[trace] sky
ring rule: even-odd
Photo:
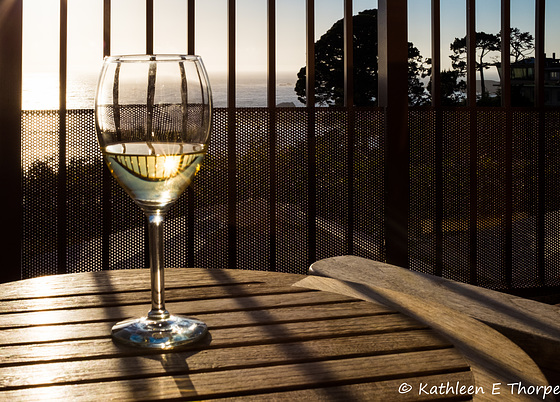
[[[59,0],[24,0],[23,68],[25,81],[27,73],[54,73],[58,71]],[[68,75],[97,74],[101,66],[102,56],[102,0],[68,0]],[[227,0],[197,0],[196,5],[195,52],[202,56],[211,79],[227,68]],[[238,74],[249,72],[266,74],[266,0],[237,0],[237,46],[236,53]],[[305,64],[305,0],[277,0],[277,70],[279,74],[286,72],[294,74]],[[145,2],[141,0],[112,0],[112,25],[111,54],[145,53]],[[154,52],[159,53],[184,53],[186,49],[186,0],[155,0],[154,5]],[[441,0],[442,67],[447,70],[450,65],[448,54],[449,45],[454,38],[465,36],[465,0]],[[431,57],[430,42],[430,0],[408,0],[408,37],[425,57]],[[476,30],[497,34],[500,29],[500,0],[476,0]],[[316,40],[343,16],[343,0],[316,0]],[[546,32],[545,51],[550,57],[554,51],[560,58],[560,25],[556,21],[560,15],[560,0],[547,0],[546,5]],[[511,0],[511,25],[534,34],[534,0]],[[377,6],[377,0],[354,0],[354,13]]]
[[[59,0],[25,0],[24,5],[24,71],[58,71],[58,58]],[[69,68],[98,71],[102,54],[102,0],[68,0],[68,39]],[[237,69],[243,71],[266,71],[266,0],[237,0]],[[202,55],[208,70],[225,71],[227,63],[227,0],[205,0],[196,2],[196,53]],[[277,5],[277,70],[282,71],[292,71],[305,65],[305,0],[278,0]],[[145,11],[141,0],[112,0],[112,25],[111,54],[145,53]],[[154,51],[161,53],[184,53],[186,49],[186,0],[156,0],[154,4]],[[317,39],[339,19],[343,16],[343,1],[320,0],[316,8],[316,35]],[[377,0],[354,0],[355,12],[377,7]]]
[[[451,65],[449,57],[449,45],[457,37],[464,37],[466,33],[466,0],[441,0],[441,31],[442,69],[449,69]],[[425,29],[424,24],[429,24],[431,19],[430,6],[430,0],[408,0],[409,23],[408,30],[409,40],[414,43],[424,57],[429,57],[431,53],[430,46],[430,31]],[[476,12],[476,30],[495,34],[501,31],[501,0],[477,0],[475,8]],[[545,52],[549,58],[554,52],[560,58],[560,27],[557,22],[560,15],[560,0],[547,0],[545,4],[546,19],[545,24]],[[523,32],[530,32],[534,37],[535,31],[535,0],[511,0],[511,26],[519,28]],[[498,75],[494,69],[493,74],[496,80]]]

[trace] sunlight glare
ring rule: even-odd
[[[164,160],[163,164],[164,170],[163,177],[171,177],[175,176],[179,173],[179,169],[181,161],[181,155],[175,155],[171,156],[163,156]]]

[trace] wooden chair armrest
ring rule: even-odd
[[[556,371],[560,360],[560,307],[554,306],[511,295],[410,270],[384,263],[353,256],[340,256],[317,261],[309,269],[309,274],[333,278],[349,282],[375,286],[379,288],[396,291],[449,308],[476,319],[497,330],[517,344],[531,356],[539,366]]]

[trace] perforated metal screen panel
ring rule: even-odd
[[[302,272],[307,264],[308,241],[313,241],[309,237],[309,231],[307,225],[307,219],[309,196],[307,189],[309,174],[309,161],[307,157],[309,150],[309,144],[307,140],[307,129],[309,122],[307,110],[299,109],[276,109],[276,146],[277,152],[276,156],[277,198],[276,212],[277,216],[276,245],[276,263],[279,271],[287,270],[290,266],[296,272]]]
[[[348,125],[347,114],[341,111],[332,112],[327,109],[319,109],[316,118],[318,130],[316,138],[316,147],[317,161],[316,166],[317,202],[318,225],[317,230],[317,259],[325,258],[329,256],[345,254],[345,231],[348,221],[348,184],[347,175],[348,167],[347,163],[348,157]]]
[[[371,258],[382,256],[382,209],[382,112],[369,110],[356,111],[356,143],[348,143],[347,110],[318,110],[311,126],[306,108],[279,108],[272,112],[265,108],[243,108],[232,110],[217,108],[215,112],[212,139],[207,157],[193,185],[168,212],[165,229],[165,266],[229,267],[233,254],[236,268],[305,273],[308,267],[310,244],[316,250],[316,259],[347,253],[349,248],[348,227],[349,213],[353,216],[356,227],[353,233],[356,253]],[[95,134],[92,110],[68,110],[66,116],[66,180],[63,193],[59,193],[59,114],[55,111],[25,111],[22,115],[23,186],[25,195],[23,278],[56,273],[62,251],[65,272],[95,271],[103,268],[103,252],[107,252],[108,270],[146,267],[144,218],[140,210],[113,179],[109,179],[109,200],[103,197],[103,165]],[[354,166],[358,183],[352,205],[348,195],[348,152],[355,152]],[[59,219],[65,219],[66,234],[63,246],[58,242],[61,227]],[[317,228],[314,234],[309,230],[309,213],[315,214]],[[314,167],[315,186],[309,194],[310,162]],[[234,183],[229,182],[231,162],[235,162]],[[109,236],[104,238],[104,220],[109,222]],[[231,217],[231,193],[235,193],[233,215]],[[60,202],[66,202],[66,212],[61,215]],[[309,148],[310,131],[314,140],[314,149]],[[314,210],[310,210],[310,200],[314,200]]]
[[[432,274],[435,263],[435,233],[434,229],[435,219],[435,205],[433,201],[435,197],[435,162],[434,158],[435,152],[435,117],[433,113],[427,112],[413,112],[409,116],[410,154],[410,210],[409,231],[412,241],[410,246],[411,252],[410,261],[414,269]]]
[[[512,234],[512,275],[515,283],[527,286],[539,286],[538,274],[537,241],[538,226],[537,224],[539,191],[538,186],[538,150],[539,146],[538,135],[538,114],[534,112],[513,112],[512,117],[512,207],[513,211]],[[553,257],[548,264],[557,265]],[[550,158],[549,162],[557,164],[558,162]]]
[[[101,266],[101,242],[103,210],[102,199],[102,170],[101,157],[93,127],[93,114],[91,110],[69,110],[66,119],[67,178],[66,183],[67,207],[67,254],[66,263],[68,272],[85,272],[90,271],[95,267]]]
[[[443,265],[442,276],[455,280],[469,282],[470,278],[471,249],[469,235],[471,206],[470,197],[470,188],[471,184],[470,175],[470,114],[466,111],[457,111],[449,112],[445,111],[442,117],[444,129],[442,135],[442,143],[443,153],[442,157],[443,175]]]
[[[542,271],[541,273],[545,283],[560,284],[560,278],[560,180],[558,180],[560,173],[560,112],[557,110],[544,112],[544,121],[541,121],[545,135],[544,141],[545,155],[545,164],[544,168],[545,176],[544,182],[545,196],[544,202],[546,213],[544,219],[544,234],[545,238],[544,247],[544,267],[540,267]]]
[[[384,179],[385,175],[384,162],[385,153],[384,130],[385,123],[383,110],[356,109],[354,118],[355,126],[353,167],[354,171],[353,190],[354,215],[353,250],[354,254],[362,257],[381,261],[385,261],[384,214],[385,209],[384,198]]]
[[[271,231],[270,218],[270,196],[271,190],[270,175],[271,171],[269,145],[271,132],[269,114],[266,109],[238,109],[235,113],[235,121],[236,155],[238,170],[236,176],[237,202],[236,208],[237,222],[237,254],[237,266],[253,269],[269,269]]]
[[[480,108],[476,110],[450,109],[441,111],[441,125],[436,125],[436,112],[432,110],[412,110],[409,116],[411,169],[411,197],[409,230],[410,264],[413,269],[429,273],[436,273],[437,225],[437,206],[435,201],[441,196],[441,276],[451,279],[496,289],[523,289],[559,285],[558,262],[560,246],[558,211],[560,207],[557,177],[560,172],[560,144],[558,112],[540,112],[524,110],[506,111],[502,109]],[[442,173],[441,189],[437,189],[435,173],[440,168]],[[437,129],[441,140],[441,157],[437,157]]]
[[[22,174],[24,179],[22,184],[23,196],[23,205],[22,274],[23,278],[52,274],[57,272],[57,187],[57,181],[56,174],[57,168],[59,128],[58,113],[51,111],[23,111],[22,116]]]
[[[499,111],[486,111],[482,108],[476,114],[476,124],[477,174],[476,178],[477,190],[477,228],[476,259],[477,267],[481,267],[477,272],[477,281],[482,286],[498,288],[507,286],[507,275],[505,265],[506,242],[505,235],[505,210],[506,204],[505,151],[506,147],[505,132],[505,112]]]
[[[379,109],[317,109],[311,120],[307,108],[243,108],[231,110],[218,107],[215,112],[210,150],[192,188],[171,208],[165,224],[166,266],[228,267],[306,273],[311,256],[317,259],[349,253],[384,261],[384,179],[391,176],[384,171],[384,112]],[[560,279],[560,194],[557,178],[560,173],[560,112],[547,110],[544,116],[533,110],[467,109],[443,109],[438,116],[433,109],[411,109],[409,116],[410,152],[410,193],[409,260],[412,269],[437,274],[437,216],[441,217],[441,276],[497,289],[559,285]],[[66,181],[61,194],[59,178],[59,114],[55,111],[22,111],[22,146],[24,203],[22,276],[26,278],[60,272],[73,272],[146,267],[144,215],[111,177],[109,181],[109,199],[104,198],[104,166],[98,149],[91,110],[69,110],[66,115]],[[441,166],[441,188],[436,190],[436,172]],[[310,216],[315,218],[315,227],[310,229]],[[511,131],[505,128],[511,118]],[[67,233],[59,236],[62,227]]]
[[[227,207],[229,191],[228,186],[228,154],[227,141],[228,117],[225,109],[215,109],[213,117],[213,127],[210,145],[201,169],[193,183],[194,194],[197,194],[193,201],[194,207],[193,227],[194,261],[194,266],[200,267],[217,268],[228,267],[228,211]]]

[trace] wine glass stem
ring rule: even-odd
[[[165,289],[164,280],[164,253],[163,230],[165,212],[160,210],[144,211],[148,221],[149,256],[151,276],[151,294],[152,308],[147,317],[153,320],[163,320],[169,318],[170,314],[165,308],[165,297],[164,293]]]

